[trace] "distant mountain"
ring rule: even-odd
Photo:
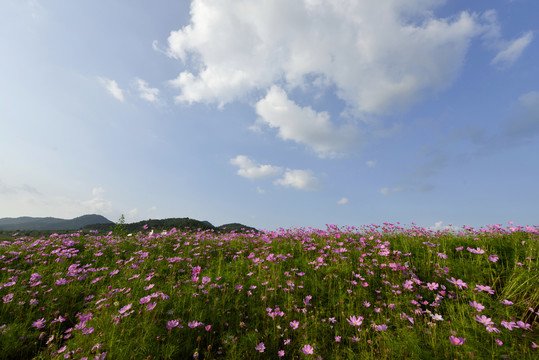
[[[69,220],[50,217],[29,217],[7,218],[0,218],[0,230],[5,231],[30,230],[52,230],[56,231],[67,230],[78,230],[88,225],[97,224],[114,224],[113,222],[100,215],[93,214],[89,215],[85,215]]]
[[[124,224],[125,230],[129,233],[135,233],[140,231],[144,231],[144,226],[147,225],[148,230],[160,231],[167,230],[174,228],[178,230],[195,230],[199,229],[204,230],[213,230],[219,232],[229,232],[234,231],[238,232],[251,231],[258,231],[258,229],[237,223],[227,224],[216,227],[207,221],[203,221],[187,218],[169,218],[165,219],[152,219],[141,221],[134,223]],[[84,227],[84,229],[91,230],[97,230],[103,232],[114,230],[115,224],[93,224]]]

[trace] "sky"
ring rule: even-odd
[[[0,217],[29,216],[71,218],[96,212],[116,222],[123,213],[127,222],[185,216],[218,225],[235,222],[267,230],[296,227],[355,226],[386,223],[416,224],[438,230],[451,225],[479,227],[495,224],[539,225],[539,65],[538,0],[200,0],[186,1],[101,0],[83,1],[41,0],[4,0],[0,4]]]

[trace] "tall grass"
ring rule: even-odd
[[[2,242],[0,248],[0,357],[8,359],[38,359],[59,358],[82,359],[244,359],[403,359],[410,358],[439,359],[492,358],[533,359],[538,357],[537,319],[539,314],[538,227],[494,226],[477,230],[465,228],[458,233],[432,231],[415,226],[408,228],[385,224],[378,226],[340,228],[330,224],[326,230],[297,228],[272,232],[216,234],[210,231],[170,231],[164,234],[140,233],[130,236],[72,233],[40,238],[14,238]]]

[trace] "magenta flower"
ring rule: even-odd
[[[495,339],[495,341],[498,346],[502,346],[503,344],[503,342],[499,339]]]
[[[478,303],[475,301],[471,301],[469,302],[470,306],[471,306],[479,312],[480,312],[486,308],[482,305],[483,304]]]
[[[310,345],[304,345],[302,349],[303,353],[307,355],[309,355],[313,354],[314,350],[314,348]]]
[[[476,254],[483,254],[484,252],[484,250],[483,250],[478,247],[477,249],[473,249],[469,247],[467,249],[468,251],[473,253]]]
[[[519,327],[526,330],[530,330],[531,326],[531,324],[524,323],[523,321],[518,321],[517,320],[516,325]]]
[[[353,326],[361,326],[362,322],[363,322],[364,318],[360,316],[351,316],[347,321]]]
[[[439,284],[435,282],[431,283],[427,283],[427,285],[428,289],[434,291],[432,290],[436,290],[439,286]]]
[[[293,320],[295,321],[290,322],[290,326],[294,329],[297,329],[299,325],[299,322],[297,320]]]
[[[127,305],[126,305],[119,310],[120,315],[121,314],[123,314],[127,311],[131,309],[132,305],[131,303]]]
[[[492,262],[497,262],[499,259],[500,258],[496,255],[489,255],[488,260]]]
[[[38,329],[42,329],[45,325],[46,320],[43,318],[41,318],[34,322],[33,322],[32,326],[37,328]]]
[[[144,296],[146,297],[142,297],[140,300],[139,304],[143,304],[148,303],[151,299],[153,297],[149,296]]]
[[[512,331],[513,329],[518,327],[516,323],[512,321],[510,322],[508,322],[504,320],[502,320],[500,324],[509,330]]]
[[[387,330],[387,328],[388,328],[386,324],[383,324],[379,325],[375,325],[374,327],[375,331],[377,331],[378,332]]]
[[[465,343],[466,339],[461,337],[449,336],[449,341],[450,339],[451,344],[461,346],[459,345],[463,345]]]
[[[152,303],[147,305],[146,307],[146,311],[150,311],[154,309],[157,303],[155,302]]]
[[[492,318],[489,318],[484,315],[481,316],[477,315],[475,319],[480,323],[486,326],[493,325],[495,325],[494,324],[491,319]]]
[[[200,322],[196,321],[192,321],[188,323],[188,326],[191,328],[195,328],[201,326],[205,325],[204,324]]]
[[[454,284],[454,285],[459,287],[459,289],[466,288],[468,288],[467,284],[460,279],[456,280],[453,276],[451,279],[447,279],[450,283]]]
[[[179,325],[179,321],[177,320],[171,320],[167,322],[167,329],[170,330],[174,327],[177,327]]]
[[[263,353],[265,349],[265,346],[263,342],[262,342],[258,344],[257,344],[255,348],[255,350],[260,351],[258,352]]]
[[[341,340],[341,336],[335,336],[335,340],[336,342],[340,342]]]
[[[501,304],[507,305],[511,305],[515,304],[513,302],[506,299],[503,300],[499,302],[503,303]]]
[[[476,290],[480,292],[484,291],[487,292],[492,295],[495,291],[489,286],[485,286],[477,284],[476,285]]]
[[[10,293],[5,296],[3,296],[3,303],[8,303],[12,301],[14,294],[12,293]]]
[[[283,357],[285,354],[284,350],[279,350],[278,352],[278,356],[281,357]]]

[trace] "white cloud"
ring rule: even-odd
[[[427,229],[435,231],[442,231],[446,230],[459,232],[457,231],[461,230],[457,227],[450,224],[451,225],[443,225],[443,221],[439,221],[434,223],[436,224],[433,226],[428,227]]]
[[[151,88],[149,87],[147,82],[139,78],[135,78],[135,86],[139,92],[139,96],[143,99],[153,103],[157,102],[159,100],[159,96],[160,90],[156,88]]]
[[[234,158],[230,160],[230,163],[239,167],[238,174],[239,175],[246,178],[253,179],[275,177],[281,174],[283,170],[281,167],[269,165],[260,165],[246,156],[242,155],[239,155]]]
[[[514,64],[516,60],[520,57],[526,47],[530,44],[533,39],[533,32],[527,32],[522,36],[514,41],[510,42],[501,50],[497,54],[492,61],[491,64],[499,66],[503,68],[509,67]]]
[[[282,177],[274,181],[274,184],[285,187],[291,187],[302,190],[306,190],[313,191],[321,189],[321,185],[319,180],[313,175],[312,171],[308,170],[292,169],[287,169]]]
[[[292,140],[296,142],[305,144],[311,148],[321,157],[333,157],[338,155],[343,150],[358,142],[359,136],[357,129],[351,125],[335,128],[331,122],[328,112],[315,112],[311,107],[300,107],[288,98],[284,90],[276,86],[272,86],[264,99],[260,100],[255,106],[257,113],[260,117],[258,121],[266,124],[273,128],[278,128],[278,136],[284,140]]]
[[[348,203],[349,203],[349,199],[345,197],[342,198],[336,203],[340,205],[344,205]]]
[[[129,210],[127,214],[126,215],[126,220],[129,222],[135,222],[139,219],[139,215],[138,208],[134,208],[130,210]]]
[[[371,168],[375,167],[377,162],[373,160],[369,160],[371,161],[367,161],[365,164],[369,167]]]
[[[259,194],[265,194],[265,190],[264,189],[257,186],[257,187],[256,189]]]
[[[405,190],[404,187],[398,186],[397,187],[389,188],[385,187],[379,190],[382,195],[388,195],[392,193],[397,193],[402,192]]]
[[[98,78],[100,82],[113,97],[122,102],[124,102],[124,99],[123,90],[119,88],[119,87],[116,81],[109,79],[101,77]]]
[[[485,19],[466,11],[448,18],[436,18],[432,10],[445,2],[440,0],[366,0],[362,1],[352,0],[335,1],[325,0],[261,0],[255,1],[215,0],[193,0],[191,4],[191,23],[176,31],[172,31],[168,39],[168,55],[183,61],[192,69],[181,72],[171,83],[181,91],[176,100],[182,102],[213,102],[222,105],[241,98],[253,91],[265,90],[276,84],[284,84],[286,88],[301,86],[320,86],[336,89],[337,96],[345,101],[347,107],[361,114],[382,114],[411,105],[427,94],[441,90],[450,85],[462,66],[471,39],[489,28],[480,24]]]
[[[93,199],[88,200],[79,202],[85,210],[85,211],[89,211],[93,213],[107,214],[111,213],[112,209],[112,202],[104,199],[103,195],[105,191],[102,187],[97,187],[92,190]]]

